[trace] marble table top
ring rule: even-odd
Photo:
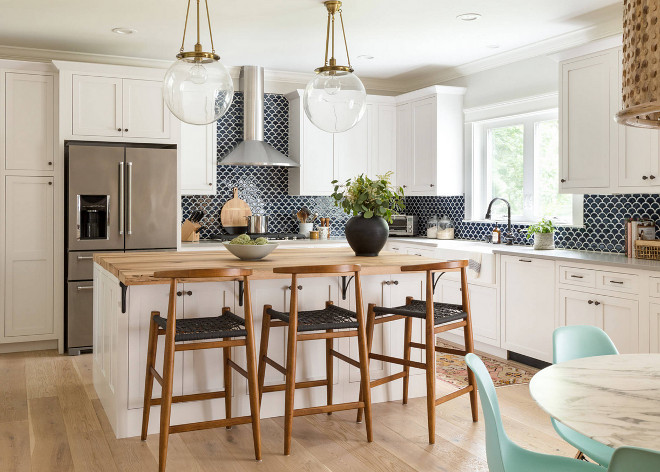
[[[577,359],[547,367],[536,374],[530,384],[531,395],[546,412],[559,421],[588,437],[614,448],[626,445],[660,450],[660,354],[626,354]]]

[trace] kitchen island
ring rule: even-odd
[[[401,274],[401,266],[438,261],[420,256],[382,252],[377,258],[356,257],[349,248],[318,248],[278,249],[262,261],[240,261],[226,251],[115,253],[99,253],[94,255],[94,343],[93,368],[94,386],[116,436],[120,438],[140,435],[145,369],[150,313],[157,310],[166,315],[169,289],[167,280],[153,278],[154,272],[162,270],[225,267],[249,268],[253,270],[252,297],[257,349],[259,348],[263,304],[271,304],[276,310],[287,311],[291,288],[289,276],[273,273],[273,267],[284,266],[356,263],[362,265],[364,303],[394,306],[404,304],[407,296],[421,298],[424,274]],[[219,315],[223,306],[229,306],[234,313],[243,314],[242,287],[237,279],[191,283],[183,279],[178,290],[177,316],[183,318]],[[215,350],[193,351],[179,352],[175,358],[174,396],[223,389],[221,353]],[[326,300],[332,300],[336,305],[355,310],[353,283],[348,278],[323,276],[299,279],[299,310],[321,308]],[[325,379],[325,341],[321,340],[298,344],[297,382]],[[224,418],[224,400],[218,399],[201,402],[172,404],[172,424]],[[360,377],[358,369],[335,360],[334,403],[357,401]],[[377,326],[372,350],[399,357],[403,355],[403,321]],[[264,394],[261,410],[262,417],[282,416],[284,412],[284,391]],[[325,387],[296,390],[296,408],[325,404]],[[233,416],[250,414],[246,382],[240,377],[234,384]],[[286,330],[281,328],[270,335],[269,356],[283,365],[286,343]],[[371,401],[378,402],[401,399],[402,380],[373,389]],[[411,369],[410,397],[425,395],[424,371]],[[335,339],[335,350],[358,359],[356,338]],[[373,379],[396,373],[400,367],[372,360],[370,373]],[[273,369],[267,369],[265,385],[284,382],[283,375]],[[422,320],[414,320],[413,341],[422,342]],[[159,412],[151,413],[149,432],[157,432]],[[245,365],[245,349],[236,349],[233,356],[240,365]],[[164,348],[160,339],[157,366],[161,369]],[[421,361],[422,353],[413,349],[413,360]],[[160,395],[159,385],[155,383],[154,397]]]

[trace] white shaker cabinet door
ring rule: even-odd
[[[216,173],[217,165],[216,150],[217,122],[204,126],[193,125],[181,122],[181,129],[180,155],[181,163],[181,195],[216,195]]]
[[[620,126],[619,151],[619,165],[618,184],[620,188],[642,187],[647,187],[660,184],[657,171],[660,135],[657,130],[648,129],[625,126]]]
[[[162,94],[162,81],[123,79],[123,89],[122,93],[123,103],[123,136],[133,138],[147,138],[166,139],[170,137],[170,120],[171,114],[164,101]]]
[[[615,297],[605,296],[598,296],[594,297],[602,311],[602,328],[610,337],[621,354],[640,353],[639,304],[637,300],[632,300]],[[643,335],[648,336],[645,329]]]
[[[317,128],[304,114],[303,118],[302,135],[302,151],[300,159],[301,165],[300,169],[293,169],[302,173],[301,195],[331,195],[333,188],[331,182],[334,178],[334,155],[333,134]]]
[[[605,53],[562,64],[561,68],[560,105],[561,140],[560,149],[560,189],[569,192],[573,189],[597,189],[610,187],[610,164],[617,151],[617,125],[612,118],[618,107],[618,92],[616,86],[617,58],[616,50]]]
[[[122,78],[73,75],[73,125],[72,134],[77,135],[119,137],[123,136],[122,119]]]
[[[650,353],[660,353],[660,303],[650,303]]]
[[[412,164],[413,160],[412,147],[412,128],[411,105],[409,102],[396,106],[396,163],[397,185],[403,187],[405,193],[409,195],[411,188]]]
[[[341,133],[334,133],[334,145],[335,179],[342,183],[349,179],[354,178],[361,174],[369,175],[369,152],[370,148],[369,137],[369,130],[370,122],[373,118],[374,109],[372,105],[369,105],[360,121],[351,129]]]
[[[411,106],[412,134],[411,192],[421,195],[434,195],[436,192],[434,188],[436,184],[437,146],[437,109],[436,96],[412,102]]]
[[[394,172],[392,179],[393,184],[398,184],[396,153],[397,131],[397,124],[396,119],[397,109],[395,105],[379,104],[367,105],[373,108],[373,113],[369,115],[370,141],[370,173],[372,176],[383,175],[390,171]]]
[[[54,79],[52,75],[43,75],[19,73],[6,73],[5,104],[6,102],[5,117],[6,128],[5,137],[5,165],[7,170],[29,170],[44,171],[53,170],[54,152]]]
[[[53,177],[35,177],[7,176],[5,184],[5,274],[4,333],[6,337],[41,335],[54,333],[54,305],[53,296],[54,274]]]
[[[501,256],[501,298],[502,348],[547,362],[552,362],[552,336],[556,325],[555,314],[555,273],[553,261],[514,256]]]

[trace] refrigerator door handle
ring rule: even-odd
[[[132,162],[127,162],[127,198],[126,215],[126,219],[127,235],[132,235],[132,214],[131,216],[132,208]]]
[[[119,201],[118,205],[119,209],[119,234],[122,235],[124,234],[125,217],[124,210],[124,193],[125,191],[124,162],[119,162]]]

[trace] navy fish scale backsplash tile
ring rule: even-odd
[[[184,219],[194,210],[201,209],[207,213],[202,222],[204,226],[200,233],[202,239],[221,231],[220,211],[225,202],[232,197],[232,187],[238,187],[240,197],[248,203],[255,214],[262,213],[270,216],[270,231],[275,232],[295,232],[298,226],[295,214],[302,206],[307,206],[312,212],[332,219],[332,236],[343,236],[343,227],[348,218],[340,209],[334,206],[330,197],[304,197],[288,195],[288,169],[280,167],[217,166],[217,196],[182,196],[182,207]],[[584,195],[584,228],[564,227],[558,229],[556,236],[557,246],[562,248],[624,253],[624,218],[639,217],[660,220],[660,195],[625,194],[621,195]],[[494,229],[494,223],[464,222],[464,196],[449,197],[406,197],[406,213],[419,216],[419,234],[425,234],[429,216],[446,214],[456,223],[455,236],[461,239],[482,240]],[[288,100],[282,95],[265,93],[264,108],[264,140],[288,156]],[[218,160],[224,158],[243,138],[244,101],[242,92],[236,92],[231,106],[227,112],[218,122]],[[515,244],[532,244],[525,236],[526,225],[514,225]]]

